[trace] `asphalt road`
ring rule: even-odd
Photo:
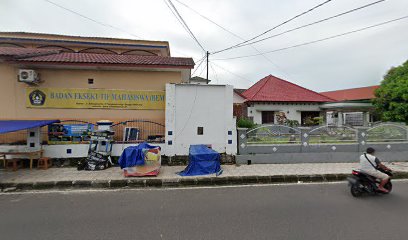
[[[350,195],[346,183],[336,184],[313,184],[236,187],[231,188],[131,190],[95,192],[77,192],[6,194],[0,195],[0,238],[5,240],[20,239],[62,240],[69,239],[225,239],[314,239],[360,239],[408,239],[408,182],[396,182],[394,186],[394,192],[387,196],[375,196],[356,199]]]

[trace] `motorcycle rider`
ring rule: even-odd
[[[388,192],[388,190],[384,188],[385,185],[388,181],[390,177],[386,174],[378,170],[378,169],[382,169],[387,171],[391,171],[391,170],[381,163],[379,159],[374,155],[375,153],[375,149],[371,147],[367,147],[365,154],[364,152],[360,157],[360,171],[372,176],[381,180],[381,181],[378,188],[379,190],[384,192]]]

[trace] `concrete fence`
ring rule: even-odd
[[[304,127],[294,128],[288,126],[278,125],[263,125],[254,129],[244,129],[240,128],[237,130],[238,142],[238,154],[236,158],[237,163],[241,164],[262,163],[329,163],[356,162],[361,154],[368,147],[372,147],[376,149],[376,155],[383,161],[408,161],[408,126],[397,123],[382,123],[371,127],[325,126],[309,128]]]

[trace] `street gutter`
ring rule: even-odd
[[[203,176],[191,178],[146,178],[141,179],[137,178],[133,178],[109,180],[104,180],[56,181],[32,182],[23,182],[19,183],[11,182],[0,182],[0,188],[2,193],[38,190],[61,190],[84,189],[123,189],[146,188],[167,188],[190,187],[217,186],[251,185],[254,184],[270,184],[293,183],[331,182],[344,181],[351,174],[322,174],[320,175],[282,175],[260,176],[230,176],[226,177],[220,176],[213,176],[209,177]],[[408,179],[408,172],[394,172],[393,179]]]

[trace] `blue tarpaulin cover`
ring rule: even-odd
[[[220,154],[217,152],[209,148],[205,145],[191,145],[189,151],[189,163],[186,169],[179,173],[179,175],[184,176],[188,176],[203,175],[212,174],[216,173],[218,175],[222,173],[220,162]]]
[[[143,142],[145,143],[142,143],[137,146],[131,146],[126,148],[121,155],[119,159],[119,164],[121,168],[121,169],[129,167],[145,165],[145,157],[142,150],[145,149],[149,149],[156,148],[159,146],[154,146],[147,144],[149,143]]]
[[[0,120],[0,134],[4,133],[13,132],[21,130],[30,129],[32,128],[45,126],[51,124],[61,122],[58,120]]]

